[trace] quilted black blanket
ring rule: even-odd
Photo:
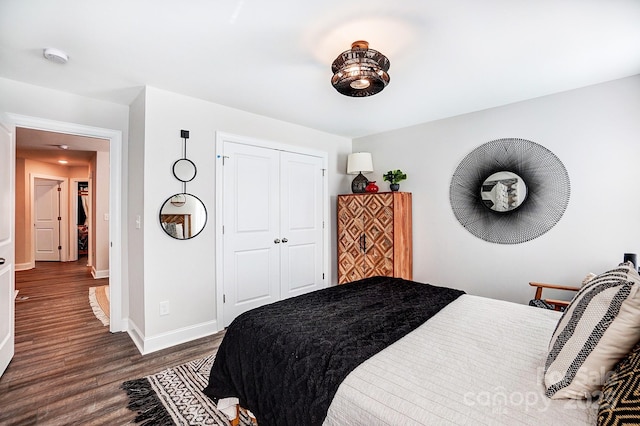
[[[210,374],[209,383],[203,392],[215,400],[227,397],[238,397],[241,405],[255,413],[259,426],[320,425],[340,384],[347,375],[361,363],[415,329],[460,295],[462,291],[388,277],[373,277],[352,283],[328,288],[260,307],[239,316],[230,325],[220,346]]]

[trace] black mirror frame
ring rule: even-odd
[[[180,241],[188,240],[194,238],[202,232],[206,226],[208,219],[208,212],[205,205],[200,198],[192,194],[186,193],[176,193],[167,198],[161,206],[158,216],[160,228],[170,237]],[[174,204],[170,201],[177,195],[182,195],[186,197],[190,196],[197,200],[201,205],[204,210],[205,217],[204,222],[200,230],[196,233],[187,238],[177,238],[176,236],[172,235],[164,228],[162,219],[163,213],[163,209],[167,204],[172,205]]]
[[[567,208],[570,196],[570,182],[568,174],[562,162],[548,149],[532,141],[516,138],[505,138],[496,140],[483,144],[471,152],[461,161],[453,175],[450,186],[450,203],[456,219],[472,234],[485,241],[502,244],[518,244],[537,238],[551,229],[561,218]],[[521,177],[527,185],[527,197],[518,208],[507,212],[497,212],[485,207],[481,195],[481,187],[485,179],[499,171],[509,171]]]
[[[182,158],[175,161],[172,167],[172,172],[175,178],[180,181],[185,183],[188,182],[192,181],[196,177],[197,173],[197,168],[195,164],[190,160],[186,158]],[[176,173],[176,165],[180,162],[182,162],[185,161],[189,163],[193,166],[193,175],[190,179],[184,180],[179,177]]]

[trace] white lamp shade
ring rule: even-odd
[[[348,154],[347,169],[347,174],[371,173],[373,170],[372,158],[371,153],[363,152],[356,153]]]

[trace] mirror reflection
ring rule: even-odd
[[[196,175],[196,167],[194,163],[188,159],[184,158],[176,161],[173,166],[173,173],[175,177],[179,180],[183,182],[188,182],[194,179]]]
[[[161,226],[166,234],[176,239],[183,240],[192,238],[198,235],[203,229],[207,220],[207,214],[205,206],[200,199],[191,194],[183,193],[173,195],[166,200],[161,208],[159,217]]]
[[[507,212],[515,210],[525,201],[527,194],[527,188],[525,183],[520,176],[512,172],[504,171],[500,171],[489,176],[483,183],[481,189],[481,197],[485,206],[494,211],[499,212]]]

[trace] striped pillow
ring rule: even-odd
[[[590,397],[599,390],[616,363],[625,356],[640,339],[640,277],[632,264],[625,263],[590,280],[576,295],[564,312],[551,339],[545,367],[544,381],[547,396],[553,399],[568,398],[582,399]]]

